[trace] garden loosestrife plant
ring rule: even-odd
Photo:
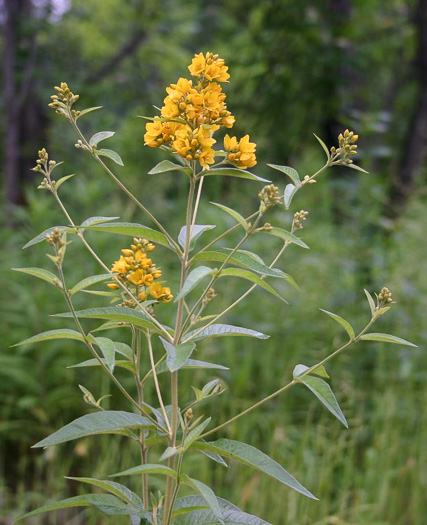
[[[301,178],[294,168],[272,164],[268,165],[291,179],[283,190],[248,170],[256,165],[256,146],[247,134],[240,139],[227,133],[221,150],[214,135],[222,128],[232,128],[236,118],[228,111],[222,85],[231,78],[224,60],[214,53],[200,54],[194,56],[189,68],[192,79],[181,78],[166,89],[167,94],[159,116],[147,117],[144,139],[145,146],[160,148],[171,157],[151,169],[149,176],[176,171],[188,187],[188,201],[184,225],[176,239],[112,170],[111,163],[124,164],[118,152],[98,146],[113,135],[112,131],[99,131],[88,140],[81,131],[78,120],[99,107],[77,110],[73,107],[79,99],[64,82],[56,88],[50,106],[69,121],[77,135],[77,148],[91,155],[104,171],[132,201],[149,224],[117,222],[117,217],[92,217],[79,224],[71,216],[57,190],[74,175],[66,175],[54,180],[54,171],[62,164],[50,159],[45,148],[39,152],[34,170],[42,177],[39,188],[50,192],[65,216],[65,224],[49,228],[29,242],[25,248],[47,241],[55,271],[38,268],[16,268],[21,272],[40,278],[56,287],[63,295],[69,311],[56,315],[74,322],[74,328],[55,329],[34,336],[17,344],[29,344],[54,339],[72,339],[86,347],[89,359],[78,366],[99,366],[114,384],[123,399],[123,410],[105,410],[88,389],[82,386],[83,398],[94,410],[53,433],[33,446],[48,447],[95,434],[120,434],[129,438],[129,446],[140,449],[140,463],[118,473],[112,472],[111,479],[69,478],[103,490],[49,504],[18,519],[64,508],[92,506],[108,516],[127,515],[131,524],[175,525],[206,524],[268,524],[265,520],[248,514],[231,503],[216,496],[211,488],[184,471],[187,453],[200,453],[224,465],[233,460],[270,476],[305,497],[316,497],[280,465],[252,445],[220,437],[219,431],[297,384],[308,388],[331,413],[347,427],[347,421],[331,389],[325,364],[347,348],[363,341],[379,341],[412,346],[409,342],[392,335],[371,332],[371,327],[393,304],[391,293],[386,287],[375,298],[365,290],[370,309],[365,326],[357,335],[350,323],[335,313],[322,310],[345,330],[348,341],[312,365],[298,364],[287,384],[226,421],[220,421],[204,416],[198,404],[225,392],[221,381],[215,377],[204,385],[189,383],[181,400],[177,392],[181,369],[224,370],[222,365],[194,359],[193,353],[199,340],[213,337],[242,336],[264,339],[266,335],[254,329],[225,324],[228,313],[259,287],[270,294],[271,301],[285,300],[270,281],[279,278],[296,287],[295,279],[275,266],[288,248],[307,249],[307,244],[297,235],[309,213],[303,210],[295,212],[289,229],[264,220],[272,207],[283,206],[289,210],[294,195],[308,184],[314,184],[327,168],[338,165],[364,171],[353,162],[358,136],[348,130],[339,135],[337,146],[329,148],[316,136],[326,155],[325,164],[315,173]],[[214,226],[197,224],[198,209],[205,176],[229,176],[267,185],[256,189],[259,199],[257,208],[247,218],[223,204],[212,203],[221,211],[231,216],[236,223],[203,246],[203,234]],[[63,266],[69,237],[77,238],[97,262],[102,273],[92,276],[82,276],[82,280],[70,287],[66,279]],[[87,230],[130,237],[115,261],[104,261],[84,236]],[[249,283],[245,293],[229,298],[229,305],[218,313],[205,315],[205,310],[215,301],[217,280],[242,279]],[[282,246],[271,262],[264,262],[258,254],[242,249],[250,237],[264,235],[266,245],[272,236],[282,240]],[[173,251],[180,268],[180,285],[172,292],[156,262],[162,259],[156,247]],[[97,307],[76,310],[73,296],[95,285],[104,286],[103,290],[96,291]],[[99,336],[85,328],[86,319],[97,319],[104,331],[121,327],[126,342]],[[125,481],[132,476],[142,478],[142,489],[139,495],[115,480]],[[240,241],[226,249],[217,247],[235,230],[241,231]],[[151,494],[152,476],[161,476],[164,481],[158,497]],[[174,311],[175,322],[172,328],[161,321],[166,308]],[[135,385],[133,389],[124,388],[121,374],[130,374]],[[156,395],[148,400],[143,389],[152,381]],[[162,388],[157,378],[160,373],[169,375],[168,388]],[[192,492],[192,496],[181,495],[183,485]]]

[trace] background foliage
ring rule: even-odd
[[[29,446],[86,410],[76,384],[97,384],[99,396],[111,387],[97,372],[65,368],[88,357],[82,348],[68,341],[10,349],[11,344],[60,324],[47,315],[66,310],[61,297],[43,283],[11,272],[9,267],[49,265],[41,245],[22,252],[21,245],[48,226],[63,222],[49,195],[37,191],[32,168],[37,150],[45,146],[53,158],[66,161],[64,173],[78,173],[63,189],[64,197],[77,220],[93,215],[120,216],[123,221],[137,219],[136,211],[84,155],[75,155],[73,130],[46,107],[53,86],[64,80],[82,97],[84,106],[102,105],[106,108],[84,121],[88,132],[111,128],[118,132],[110,142],[126,162],[120,173],[144,203],[154,205],[159,216],[176,235],[183,223],[184,179],[174,173],[155,178],[144,176],[162,154],[142,146],[142,123],[135,115],[150,115],[164,98],[163,88],[183,73],[193,52],[212,50],[225,58],[233,79],[227,90],[230,109],[237,118],[236,135],[249,133],[258,146],[258,165],[254,171],[283,187],[281,175],[266,167],[267,162],[293,165],[304,175],[321,162],[314,132],[332,146],[339,131],[349,126],[360,134],[360,162],[371,174],[335,169],[294,199],[293,208],[311,212],[303,235],[311,251],[290,250],[281,266],[298,280],[302,291],[283,289],[291,305],[278,304],[262,291],[255,292],[250,302],[234,310],[227,322],[256,327],[272,336],[268,341],[236,340],[204,344],[202,351],[233,370],[220,376],[231,389],[218,400],[218,422],[283,384],[298,361],[309,364],[339,342],[342,335],[318,307],[340,313],[361,328],[368,316],[363,290],[388,286],[399,305],[381,321],[379,328],[418,343],[418,350],[372,344],[360,345],[331,365],[333,385],[351,427],[345,432],[302,387],[284,395],[226,430],[226,437],[246,440],[276,458],[321,500],[312,502],[238,466],[210,469],[198,460],[199,478],[210,481],[216,493],[279,525],[342,525],[346,524],[395,525],[420,524],[426,514],[426,422],[422,408],[427,401],[425,359],[427,290],[425,249],[426,201],[425,131],[427,119],[426,0],[362,0],[231,2],[81,0],[66,2],[4,0],[1,6],[3,72],[1,135],[5,146],[1,155],[3,208],[0,261],[2,337],[0,359],[0,521],[9,524],[16,515],[52,498],[70,495],[77,489],[63,475],[101,477],[136,463],[136,451],[122,450],[120,438],[90,439],[40,453]],[[255,183],[230,180],[208,180],[199,221],[225,228],[228,219],[207,201],[222,201],[244,213],[252,209],[259,189]],[[99,269],[77,243],[73,243],[66,270],[71,284]],[[50,516],[37,523],[98,523],[88,512]],[[104,260],[114,260],[120,248],[111,236],[92,236]],[[268,261],[273,257],[273,245],[252,245]],[[162,264],[168,276],[175,271],[165,249]],[[201,372],[192,381],[201,383],[211,377]],[[117,392],[112,389],[111,408],[118,407]],[[292,215],[277,210],[277,222]],[[89,296],[80,306],[95,304]]]

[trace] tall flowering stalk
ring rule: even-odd
[[[290,207],[294,195],[306,185],[315,183],[319,175],[329,167],[340,165],[362,171],[353,161],[358,136],[348,130],[338,136],[338,146],[329,148],[317,137],[326,155],[326,163],[315,173],[301,178],[296,170],[288,166],[268,165],[293,181],[282,190],[246,169],[256,166],[256,146],[247,135],[239,139],[226,133],[222,150],[213,148],[218,143],[214,136],[222,127],[231,129],[236,118],[228,111],[222,85],[231,78],[223,59],[211,52],[194,56],[189,68],[192,79],[182,78],[169,86],[159,116],[148,118],[144,138],[146,146],[164,149],[174,161],[164,160],[150,171],[151,176],[175,170],[188,178],[188,200],[185,223],[176,239],[155,216],[123,183],[104,160],[124,166],[118,152],[97,146],[113,135],[111,131],[97,132],[88,140],[81,131],[77,120],[100,107],[74,110],[78,98],[64,82],[56,88],[50,106],[69,121],[77,133],[76,147],[91,154],[109,176],[154,225],[149,227],[139,223],[122,223],[108,217],[92,217],[79,224],[71,217],[58,192],[60,186],[73,176],[64,176],[55,181],[53,174],[60,164],[51,159],[45,149],[40,150],[34,170],[43,177],[38,188],[50,191],[64,215],[66,224],[49,228],[29,242],[25,248],[47,240],[56,273],[39,268],[19,268],[15,270],[41,278],[59,289],[63,295],[69,311],[56,316],[73,320],[76,329],[50,330],[17,344],[27,344],[60,338],[73,339],[85,345],[91,357],[79,366],[99,366],[116,386],[129,406],[127,411],[106,410],[86,387],[80,386],[84,400],[95,410],[66,425],[34,446],[47,447],[91,435],[109,433],[124,435],[140,449],[140,464],[110,477],[140,476],[142,483],[141,495],[110,479],[69,478],[103,489],[106,494],[92,493],[50,504],[29,513],[19,519],[62,508],[93,506],[108,516],[127,515],[132,524],[175,525],[206,524],[269,524],[265,520],[248,514],[215,495],[211,488],[183,471],[187,454],[194,451],[226,466],[226,459],[235,460],[273,477],[279,482],[309,498],[316,497],[280,465],[252,445],[224,438],[210,441],[206,439],[295,385],[302,385],[310,389],[327,409],[347,427],[347,423],[329,384],[325,364],[350,346],[363,341],[381,341],[412,346],[409,342],[388,334],[369,332],[373,323],[387,312],[393,302],[391,292],[384,287],[375,299],[365,290],[371,314],[364,329],[357,335],[349,322],[336,314],[324,311],[346,331],[349,341],[311,366],[297,365],[289,382],[276,391],[225,421],[214,421],[201,413],[200,403],[225,392],[220,380],[215,378],[202,385],[185,384],[186,394],[180,398],[178,388],[180,369],[224,370],[222,365],[194,359],[193,353],[199,341],[210,337],[243,336],[264,339],[266,335],[254,329],[224,324],[221,319],[257,288],[262,288],[275,300],[285,300],[269,281],[279,278],[295,286],[294,278],[275,267],[288,247],[309,248],[296,233],[302,228],[309,212],[302,210],[295,213],[289,231],[263,220],[274,206]],[[205,176],[230,176],[268,184],[258,191],[259,205],[248,218],[222,204],[214,204],[235,221],[234,225],[201,247],[202,235],[214,226],[196,224]],[[105,273],[86,277],[70,288],[62,270],[69,235],[76,236]],[[127,236],[132,239],[112,265],[99,256],[84,236],[87,230]],[[223,278],[245,279],[250,285],[244,293],[232,299],[223,312],[206,314],[216,297],[215,286]],[[282,239],[282,247],[270,263],[263,262],[260,255],[241,249],[254,234]],[[180,264],[180,286],[172,291],[155,261],[161,261],[161,253],[152,255],[156,246],[171,250]],[[95,293],[111,303],[77,311],[74,306],[74,295],[103,282],[106,288]],[[84,329],[85,319],[99,319],[103,330],[120,329],[126,342],[98,336],[98,332]],[[155,497],[149,490],[152,475],[164,476],[164,489]],[[170,308],[175,307],[175,323],[173,329],[163,324],[163,308]],[[217,247],[237,228],[242,234],[235,246]],[[125,389],[117,369],[133,376],[135,389]],[[170,388],[162,390],[157,377],[162,373],[170,374]],[[155,388],[155,399],[146,399],[145,387],[152,380]],[[180,496],[181,489],[185,484],[195,495]],[[156,458],[152,445],[161,445],[161,454]]]

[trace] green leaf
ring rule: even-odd
[[[188,359],[181,368],[184,369],[211,369],[226,370],[230,370],[227,367],[220,365],[202,361],[192,359]],[[156,369],[158,375],[159,374],[168,371],[168,366],[167,368],[166,362],[162,362]]]
[[[208,418],[189,432],[184,441],[182,446],[185,452],[192,444],[192,443],[196,441],[199,435],[201,435],[204,430],[209,424],[211,420],[210,416],[209,418]]]
[[[273,268],[269,268],[259,256],[251,252],[244,250],[237,250],[229,260],[229,263],[238,266],[249,269],[263,276],[287,279],[291,285],[299,289],[292,277],[279,269]],[[192,262],[205,261],[210,261],[223,262],[227,259],[229,255],[227,252],[217,251],[202,251],[192,257]]]
[[[77,119],[84,115],[102,108],[102,106],[99,106],[95,107],[91,107],[80,111],[76,118]]]
[[[297,379],[304,373],[308,370],[310,370],[310,368],[305,365],[301,364],[297,364],[294,369],[293,374],[294,379]],[[329,376],[324,366],[320,365],[310,371],[309,374],[313,375],[317,375],[322,377],[329,378]]]
[[[372,316],[374,315],[376,308],[375,303],[370,293],[365,288],[364,291],[368,300]]]
[[[61,178],[57,181],[56,180],[55,186],[55,190],[59,190],[57,189],[67,180],[75,176],[75,174],[72,174],[65,176]]]
[[[176,296],[175,301],[176,302],[183,298],[199,284],[203,279],[209,275],[213,274],[217,270],[204,266],[200,266],[190,272],[186,279],[182,288],[178,295]]]
[[[397,344],[414,347],[418,346],[408,341],[398,337],[392,335],[380,333],[368,333],[360,336],[360,340],[376,341],[381,342],[392,343]]]
[[[237,277],[245,279],[256,284],[269,292],[286,303],[288,302],[273,288],[263,280],[258,275],[246,270],[234,268],[225,268],[219,273],[219,278],[226,277]]]
[[[223,524],[223,520],[222,511],[219,504],[218,500],[215,494],[210,487],[199,481],[189,477],[185,474],[180,476],[180,482],[185,484],[189,486],[198,493],[205,499],[211,510],[220,523]]]
[[[317,135],[313,134],[320,144],[325,152],[326,156],[327,156],[327,160],[331,159],[330,158],[330,153],[326,145]]]
[[[47,236],[52,233],[55,228],[62,232],[62,231],[69,230],[69,227],[65,226],[54,226],[45,230],[41,233],[35,237],[23,246],[23,250],[29,247],[39,243],[45,241]]]
[[[137,509],[143,509],[143,503],[139,496],[132,491],[126,487],[118,483],[106,480],[99,480],[94,478],[80,477],[66,477],[66,479],[89,484],[100,488],[112,494],[127,503],[131,505]]]
[[[212,229],[216,227],[215,225],[194,225],[191,229],[190,242],[190,252],[194,247],[197,240],[204,232]],[[186,242],[186,234],[187,230],[186,226],[183,226],[180,231],[178,238],[178,242],[184,249]]]
[[[96,133],[90,138],[89,143],[89,145],[92,147],[97,145],[98,143],[115,135],[115,132],[109,131],[104,131]]]
[[[299,189],[299,186],[295,186],[294,184],[289,184],[285,187],[284,196],[284,200],[285,208],[288,210],[290,206],[292,200],[295,194]]]
[[[91,217],[87,219],[81,224],[80,228],[88,226],[93,226],[99,224],[109,222],[121,218],[116,216],[114,217],[94,216],[96,217]]]
[[[286,166],[282,166],[271,164],[266,164],[270,167],[286,174],[290,177],[294,185],[297,186],[300,184],[300,178],[298,172],[293,168]]]
[[[250,445],[236,441],[227,439],[220,439],[216,441],[205,443],[201,441],[194,442],[191,448],[201,450],[206,450],[237,461],[241,463],[256,469],[272,477],[296,491],[312,499],[317,499],[289,473],[279,464],[261,451]]]
[[[113,495],[105,494],[87,494],[85,495],[77,496],[46,505],[37,509],[18,518],[14,523],[24,519],[44,513],[56,510],[60,510],[65,508],[86,507],[94,507],[108,515],[128,515],[133,512],[121,501]]]
[[[352,340],[355,338],[355,334],[354,330],[348,321],[347,321],[338,315],[320,308],[321,311],[325,313],[340,324],[346,331],[349,336],[350,340]]]
[[[266,339],[270,336],[254,330],[236,326],[225,324],[212,324],[201,331],[193,340],[196,341],[205,338],[210,337],[233,336],[247,336],[254,337],[260,339]],[[186,340],[190,339],[193,335],[197,333],[201,329],[197,329],[190,332],[186,335]]]
[[[27,274],[41,279],[50,283],[62,289],[62,285],[56,275],[49,271],[44,269],[33,267],[28,268],[12,268],[12,270]]]
[[[95,342],[99,347],[105,359],[107,365],[111,372],[115,371],[114,370],[115,364],[115,345],[113,341],[107,338],[101,337],[95,338]]]
[[[137,428],[144,428],[153,429],[154,427],[150,420],[137,414],[121,411],[104,411],[85,415],[66,425],[46,438],[31,447],[34,448],[47,447],[91,435],[110,433],[122,433],[128,429]]]
[[[213,202],[210,203],[223,211],[227,213],[235,219],[244,229],[246,232],[248,229],[248,223],[244,217],[241,214],[234,210],[224,205]]]
[[[71,296],[78,292],[96,283],[110,279],[111,279],[111,274],[99,274],[101,275],[97,275],[85,278],[78,283],[69,290]]]
[[[218,454],[206,451],[199,451],[205,456],[219,464],[228,468],[228,465],[222,457]]]
[[[212,511],[208,510],[194,509],[188,514],[178,516],[174,521],[174,525],[217,525],[218,523],[217,519]],[[242,511],[230,509],[228,510],[223,510],[223,521],[224,525],[271,525],[271,524],[253,515],[248,514]]]
[[[262,230],[258,233],[266,233],[273,236],[278,237],[286,241],[288,241],[301,247],[307,249],[309,249],[308,245],[302,241],[302,240],[291,233],[283,229],[274,227],[270,230]],[[258,232],[256,229],[255,231],[257,234]]]
[[[109,158],[115,162],[117,164],[121,166],[125,166],[124,165],[123,161],[118,153],[112,150],[108,149],[99,149],[95,150],[95,154],[98,156],[104,156]]]
[[[74,365],[68,366],[67,368],[75,368],[96,367],[101,366],[99,362],[96,358],[94,358],[79,363]],[[114,366],[119,368],[123,368],[132,372],[135,373],[135,367],[133,363],[127,360],[115,360]],[[108,365],[106,359],[101,358],[101,361],[107,365]]]
[[[181,171],[189,175],[192,173],[191,168],[176,164],[168,160],[164,160],[159,163],[153,168],[148,172],[148,175],[152,175],[176,170]]]
[[[149,320],[148,316],[142,311],[124,307],[104,307],[102,308],[94,308],[82,310],[76,312],[77,317],[82,318],[105,319],[114,321],[125,322],[144,328],[149,328],[154,331],[161,333],[158,327],[153,322]],[[69,318],[74,316],[69,312],[56,314],[52,315],[55,317]]]
[[[128,476],[132,475],[151,474],[158,474],[167,476],[172,477],[176,479],[177,475],[176,471],[164,465],[158,464],[144,464],[139,466],[131,468],[126,470],[110,476],[111,477]]]
[[[81,333],[74,330],[66,329],[57,329],[44,332],[24,340],[11,346],[12,347],[41,342],[49,340],[62,339],[67,339],[76,340],[84,342],[84,338]]]
[[[85,226],[85,229],[130,236],[133,237],[142,237],[154,242],[170,248],[170,246],[165,235],[162,233],[140,224],[134,223],[116,223],[112,222],[107,224],[100,224],[89,226]]]
[[[327,383],[322,379],[309,375],[300,378],[294,375],[294,379],[308,387],[327,409],[348,429],[348,424],[344,415],[328,383]]]
[[[214,169],[203,171],[200,176],[229,176],[247,179],[256,181],[261,182],[268,182],[266,183],[272,182],[266,179],[260,177],[248,171],[235,168],[214,168]]]
[[[177,371],[185,365],[195,348],[195,344],[193,342],[185,343],[180,344],[176,346],[164,339],[165,338],[159,337],[167,353],[166,365],[171,372]]]
[[[359,166],[355,164],[345,164],[345,168],[346,167],[359,171],[363,173],[367,174],[370,173]]]

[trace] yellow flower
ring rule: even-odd
[[[146,132],[144,136],[144,144],[150,147],[159,147],[163,142],[162,138],[163,126],[162,122],[159,120],[154,120],[154,121],[146,124]]]
[[[211,148],[216,141],[212,137],[212,128],[202,126],[193,130],[188,126],[177,131],[175,140],[172,146],[175,152],[187,160],[198,160],[204,169],[209,169],[209,164],[214,163],[215,151]]]
[[[149,291],[151,296],[156,299],[162,302],[168,302],[172,300],[173,296],[169,287],[162,287],[161,283],[154,283],[154,284],[150,286]]]
[[[139,269],[134,272],[128,275],[127,279],[135,285],[137,286],[143,284],[144,282],[144,274],[143,270]]]
[[[108,287],[113,290],[116,290],[120,288],[118,284],[116,283],[108,283],[107,286]]]
[[[199,78],[206,79],[210,81],[227,82],[230,76],[227,72],[229,68],[225,65],[225,61],[218,56],[208,52],[204,56],[202,52],[194,56],[191,64],[188,68],[192,77],[199,79]]]
[[[253,167],[257,163],[255,154],[256,144],[249,142],[250,136],[246,135],[238,142],[236,137],[231,137],[227,134],[224,138],[224,148],[228,153],[227,158],[229,162],[235,165],[239,168],[244,169]]]
[[[121,274],[125,274],[129,269],[130,267],[125,257],[122,255],[119,260],[114,263],[112,267],[112,272]]]

